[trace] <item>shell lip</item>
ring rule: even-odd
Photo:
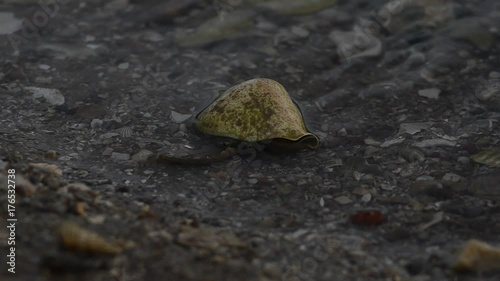
[[[263,142],[266,142],[275,149],[284,150],[290,150],[309,149],[313,149],[313,150],[318,148],[320,144],[320,140],[315,134],[311,133],[307,133],[295,140],[286,138],[274,138],[270,140]]]

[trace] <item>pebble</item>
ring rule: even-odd
[[[157,32],[152,31],[148,31],[143,35],[143,39],[150,42],[160,42],[164,40],[164,36]]]
[[[369,193],[364,194],[361,198],[361,202],[362,201],[366,203],[370,201],[372,197],[373,196]]]
[[[55,159],[53,160],[57,159],[59,154],[54,150],[49,150],[45,153],[45,157],[49,159]],[[0,164],[0,169],[2,169],[1,166]]]
[[[489,101],[495,98],[496,97],[500,96],[500,81],[492,80],[496,82],[489,81],[482,84],[476,89],[476,96],[479,100],[484,101]]]
[[[113,148],[109,147],[107,147],[102,153],[101,155],[106,156],[111,156],[112,152],[113,152]]]
[[[37,52],[42,53],[49,51],[54,58],[58,60],[64,60],[70,58],[78,59],[82,60],[93,56],[97,56],[97,52],[93,49],[77,45],[58,43],[45,43],[38,45]]]
[[[103,121],[100,119],[93,119],[90,124],[91,128],[95,130],[96,129],[101,128],[103,124]]]
[[[500,79],[500,72],[493,71],[489,73],[489,78],[492,79]]]
[[[189,114],[184,114],[177,112],[173,110],[172,109],[170,117],[172,121],[176,123],[181,123],[185,121],[191,117],[193,115]]]
[[[456,146],[456,142],[451,141],[444,139],[428,139],[426,140],[425,140],[415,143],[414,146],[422,148],[426,147],[443,146],[452,146],[452,147]]]
[[[21,19],[17,19],[12,12],[2,12],[4,11],[0,12],[0,35],[4,35],[13,33],[21,29],[23,25],[23,21]]]
[[[65,103],[65,97],[61,94],[59,90],[55,89],[46,88],[30,87],[25,87],[24,89],[33,94],[33,98],[36,99],[42,99],[52,105],[61,105]]]
[[[291,29],[292,33],[300,37],[305,38],[309,36],[309,31],[306,29],[302,27],[298,26],[293,26]]]
[[[114,137],[119,136],[119,134],[117,133],[112,132],[108,132],[108,133],[103,134],[99,136],[99,139],[110,139]]]
[[[118,66],[118,68],[124,70],[128,69],[130,64],[128,63],[130,62],[123,62],[125,63],[120,63]]]
[[[420,132],[421,131],[430,128],[433,123],[431,122],[421,122],[419,123],[404,123],[400,124],[400,126],[398,134],[402,134],[407,133],[413,135]]]
[[[399,144],[405,141],[406,139],[407,138],[400,137],[398,138],[387,140],[380,144],[380,147],[388,147],[394,145]]]
[[[460,181],[462,177],[456,174],[452,173],[446,173],[442,178],[443,181],[447,181],[456,182]]]
[[[115,160],[116,161],[125,161],[130,160],[130,154],[126,153],[112,152],[111,155],[111,159]]]
[[[38,68],[44,70],[49,70],[50,68],[50,66],[45,64],[40,64],[39,63]]]
[[[248,183],[253,185],[258,183],[258,179],[256,178],[252,178],[248,180]]]
[[[96,39],[95,36],[91,35],[86,35],[84,39],[85,42],[91,42],[95,40]]]
[[[354,202],[347,196],[346,196],[342,195],[344,196],[339,196],[333,199],[337,202],[342,205],[348,204]]]
[[[431,99],[436,99],[436,101],[439,97],[440,92],[442,91],[436,88],[430,88],[428,89],[423,89],[418,91],[419,96],[425,97]]]
[[[132,160],[136,161],[137,162],[146,162],[149,158],[150,156],[154,154],[153,152],[149,150],[144,149],[142,150],[141,150],[132,156]]]
[[[470,159],[469,158],[464,156],[461,156],[456,160],[460,163],[464,165],[468,165],[470,163]]]
[[[355,26],[352,31],[344,32],[346,31],[335,30],[329,34],[329,38],[337,44],[337,52],[340,58],[344,61],[350,61],[351,59],[363,57],[374,57],[380,55],[382,51],[382,43],[379,38],[370,35],[365,33],[360,26]],[[363,37],[363,40],[358,39]]]

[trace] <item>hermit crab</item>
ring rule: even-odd
[[[206,135],[222,138],[230,141],[225,143],[225,147],[217,153],[210,155],[197,156],[193,155],[175,156],[168,153],[163,153],[158,156],[159,160],[181,163],[209,163],[223,160],[237,153],[237,145],[243,143],[260,144],[267,148],[281,150],[291,150],[316,149],[319,145],[319,138],[308,130],[304,122],[302,113],[296,103],[292,100],[283,86],[274,80],[263,78],[257,78],[240,83],[217,95],[213,101],[196,115],[192,121],[194,129]]]

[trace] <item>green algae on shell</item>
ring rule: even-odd
[[[237,140],[251,142],[268,141],[272,144],[290,149],[301,149],[305,148],[314,149],[318,147],[319,143],[318,137],[307,130],[303,117],[298,107],[281,84],[273,80],[264,78],[257,78],[244,82],[232,87],[220,95],[207,107],[196,116],[195,125],[198,130],[209,135],[232,138]]]

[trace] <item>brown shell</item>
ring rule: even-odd
[[[228,89],[198,115],[195,122],[196,127],[202,132],[211,135],[231,138],[244,141],[254,142],[278,139],[296,143],[298,148],[316,148],[319,144],[319,138],[307,130],[301,112],[282,85],[274,80],[263,78],[257,78],[239,84]]]
[[[59,229],[59,235],[60,235],[62,244],[67,248],[74,251],[79,252],[83,252],[99,254],[119,254],[123,249],[107,241],[101,236],[95,232],[89,231],[71,222],[64,222]]]

